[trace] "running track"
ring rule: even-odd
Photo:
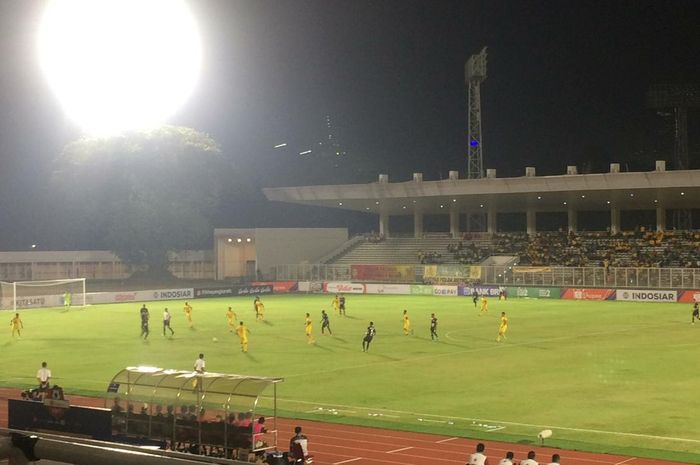
[[[294,427],[298,425],[302,426],[305,434],[309,437],[310,447],[316,465],[340,465],[344,464],[361,465],[463,465],[478,441],[463,438],[417,433],[403,432],[383,429],[279,418],[277,422],[281,449],[285,446],[288,438],[292,436]],[[681,462],[674,462],[625,456],[598,454],[487,441],[483,441],[486,445],[486,450],[492,464],[497,464],[507,451],[515,452],[516,463],[526,457],[527,451],[535,449],[539,463],[548,463],[553,453],[560,453],[562,465],[677,465]],[[7,398],[19,398],[20,391],[15,389],[0,389],[0,427],[7,427]],[[67,396],[73,405],[104,406],[103,399],[75,396]]]

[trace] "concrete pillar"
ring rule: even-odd
[[[497,213],[494,207],[489,207],[487,215],[487,231],[489,234],[493,234],[497,232]]]
[[[577,230],[578,216],[577,212],[573,207],[569,207],[567,212],[568,214],[568,231],[571,232],[576,232]]]
[[[527,234],[531,236],[536,234],[536,211],[529,207],[526,211],[526,228]]]
[[[452,238],[458,238],[460,233],[459,228],[459,210],[458,206],[453,202],[450,207],[450,233]]]
[[[656,230],[659,231],[664,231],[666,227],[666,210],[664,207],[658,206],[656,209]]]
[[[414,238],[422,238],[424,233],[423,224],[423,212],[419,209],[414,210]]]
[[[615,234],[619,232],[620,232],[620,212],[619,208],[615,207],[611,207],[611,223],[610,228],[611,234]]]
[[[388,238],[389,236],[389,216],[386,212],[381,212],[379,218],[379,234],[383,236],[384,238]]]

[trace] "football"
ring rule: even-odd
[[[216,343],[217,341],[218,343],[218,339],[217,337],[213,337],[212,340],[212,342]]]

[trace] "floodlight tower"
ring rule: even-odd
[[[674,147],[675,163],[676,169],[684,170],[689,168],[688,149],[688,141],[687,118],[688,108],[695,108],[700,107],[700,85],[695,84],[686,84],[684,85],[658,85],[651,87],[647,94],[647,106],[656,109],[667,109],[672,108],[674,113],[675,121],[674,139],[675,139]]]
[[[487,78],[487,47],[484,47],[479,54],[473,55],[468,59],[465,65],[465,82],[468,88],[468,162],[467,177],[470,179],[478,179],[483,177],[483,157],[482,146],[481,113],[480,84]]]
[[[681,170],[689,169],[688,131],[687,126],[687,120],[688,108],[700,108],[700,85],[695,84],[653,85],[647,93],[647,106],[656,109],[673,109],[675,123],[674,132],[674,164],[676,169]],[[673,218],[674,227],[681,229],[690,229],[692,225],[691,211],[676,209]]]

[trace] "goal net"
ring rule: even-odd
[[[43,281],[30,281],[0,282],[0,309],[6,310],[10,309],[14,310],[28,308],[75,306],[86,306],[86,298],[85,277],[76,279],[51,280]]]

